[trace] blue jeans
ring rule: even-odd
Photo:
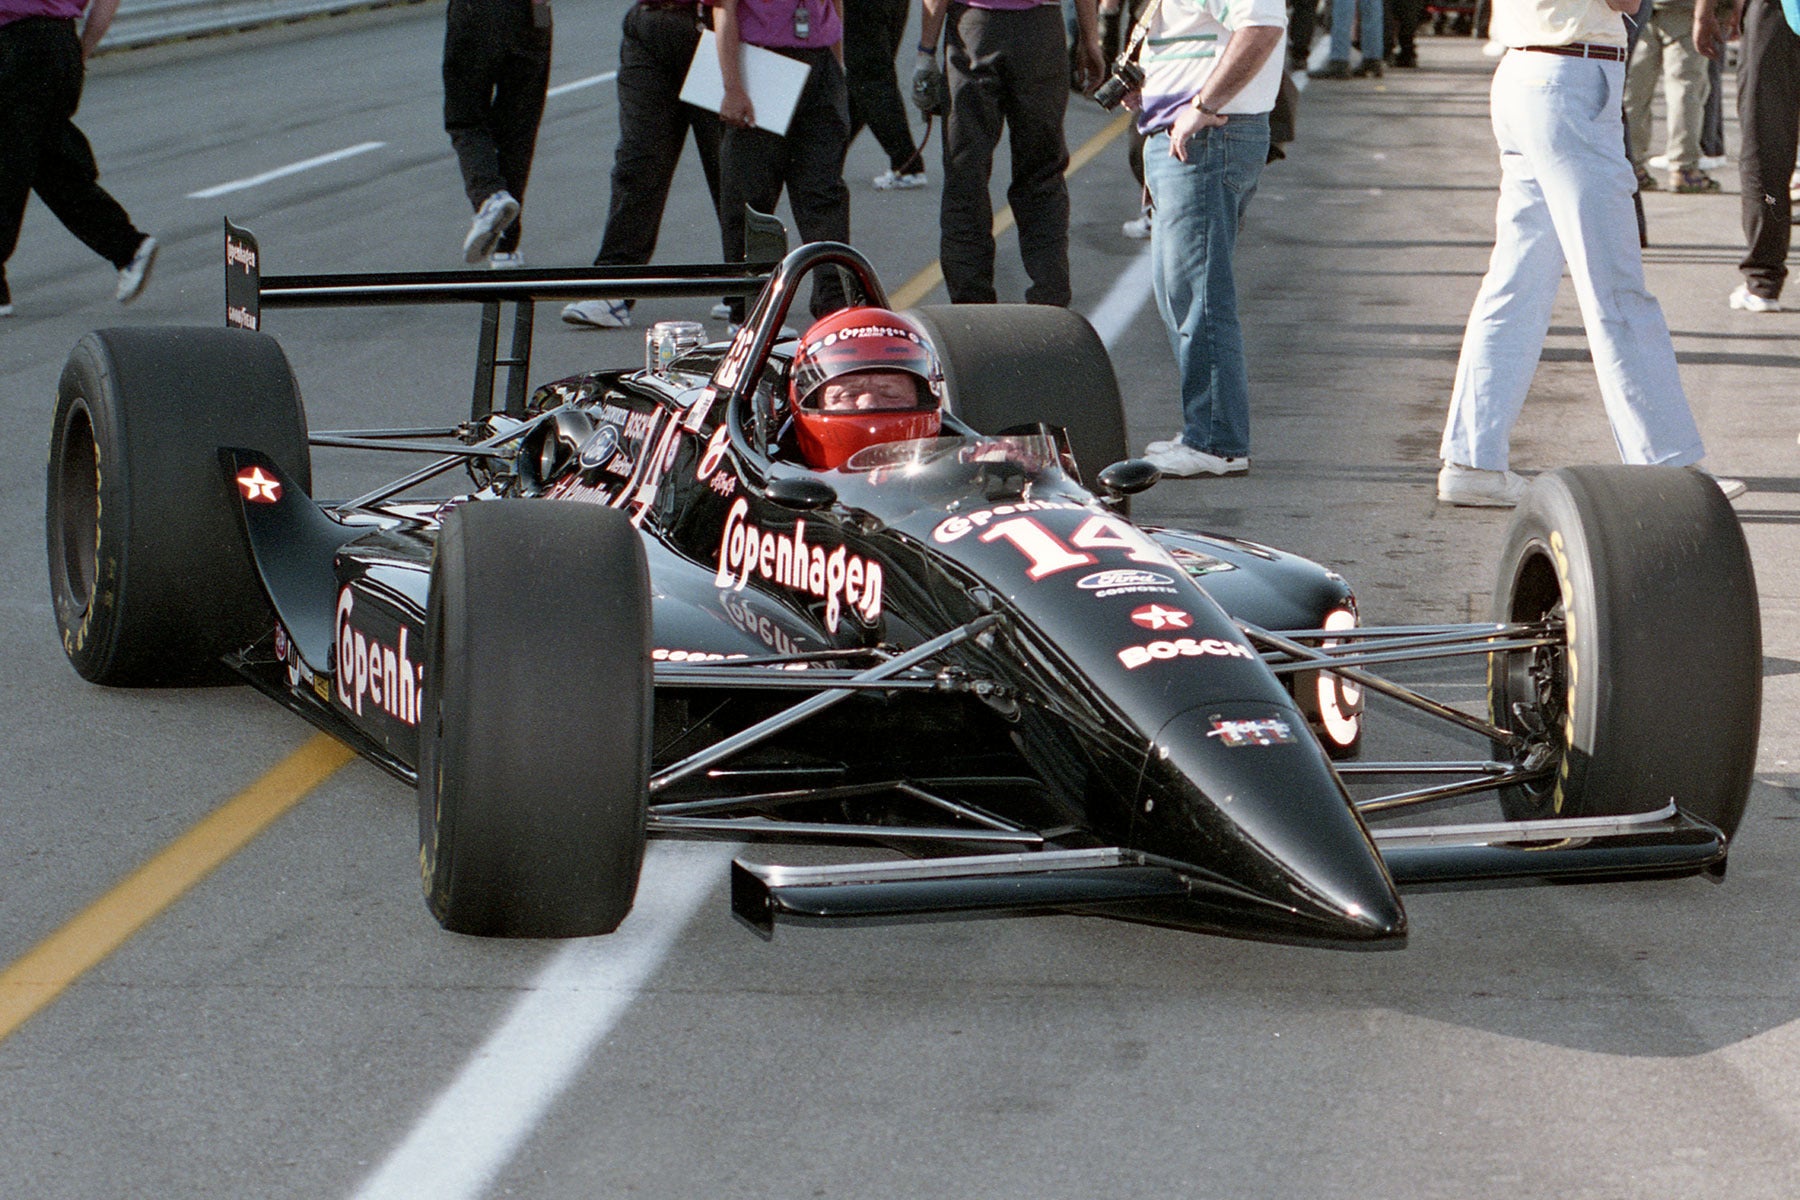
[[[1266,160],[1270,140],[1268,114],[1232,114],[1225,126],[1203,130],[1189,143],[1187,163],[1172,157],[1167,130],[1153,134],[1144,147],[1145,175],[1155,214],[1151,242],[1154,296],[1169,334],[1180,377],[1183,417],[1182,442],[1192,448],[1223,457],[1243,457],[1249,454],[1249,392],[1232,257],[1238,231]]]
[[[1492,78],[1491,115],[1502,167],[1495,247],[1467,323],[1440,455],[1446,461],[1488,470],[1508,468],[1511,430],[1519,416],[1543,349],[1565,264],[1573,282],[1603,400],[1621,459],[1626,463],[1684,465],[1699,461],[1705,452],[1681,383],[1670,335],[1660,305],[1646,287],[1633,207],[1634,174],[1622,147],[1621,104],[1624,64],[1509,49]]]
[[[1384,55],[1384,27],[1383,0],[1332,0],[1329,60],[1348,62],[1350,55],[1353,23],[1359,6],[1362,20],[1361,53],[1363,61],[1380,60]]]

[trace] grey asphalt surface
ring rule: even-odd
[[[1723,196],[1650,195],[1648,265],[1715,468],[1752,486],[1736,506],[1755,556],[1767,659],[1758,779],[1725,881],[1413,895],[1408,949],[1368,956],[1255,945],[1070,917],[748,936],[727,917],[723,870],[668,949],[476,1195],[1446,1197],[1791,1197],[1800,1183],[1800,828],[1800,313],[1750,316],[1726,308],[1740,250],[1733,168]],[[15,699],[0,746],[0,970],[311,735],[300,722],[243,689],[122,693],[85,686],[63,663],[50,618],[41,547],[43,448],[60,361],[87,328],[220,320],[219,216],[255,229],[270,273],[454,266],[467,217],[439,117],[440,5],[105,58],[95,67],[81,116],[109,185],[167,245],[146,296],[124,312],[111,305],[112,273],[34,205],[9,273],[20,315],[0,327],[0,649]],[[413,1130],[562,948],[464,939],[437,931],[418,900],[413,797],[373,768],[353,763],[0,1045],[0,1194],[33,1198],[353,1196]],[[1435,452],[1463,321],[1487,259],[1498,170],[1486,122],[1486,61],[1469,39],[1422,38],[1420,71],[1308,88],[1291,157],[1265,173],[1240,250],[1254,398],[1254,471],[1245,479],[1164,483],[1137,503],[1138,517],[1250,536],[1338,566],[1358,588],[1366,621],[1461,619],[1484,612],[1505,514],[1435,504]],[[282,313],[269,323],[295,361],[314,427],[444,419],[467,403],[472,314]],[[610,84],[552,99],[528,204],[526,250],[536,266],[588,262],[598,238],[616,121]],[[1517,470],[1616,460],[1568,288],[1514,446]],[[1119,140],[1072,180],[1078,309],[1093,313],[1144,249],[1117,232],[1136,207]],[[933,259],[937,186],[922,194],[875,194],[866,181],[886,165],[866,136],[852,151],[853,234],[895,288]],[[1144,307],[1112,343],[1136,443],[1173,427],[1173,375],[1160,322]],[[558,5],[557,84],[615,68],[620,4]],[[636,358],[639,335],[567,331],[542,313],[536,377]],[[717,245],[690,159],[664,225],[663,261],[709,257]],[[368,140],[385,149],[211,202],[187,193]],[[321,454],[321,492],[356,486],[369,468]],[[1077,102],[1068,125],[1075,145],[1104,129],[1107,116]],[[1001,239],[1002,293],[1021,293],[1012,236]],[[1415,749],[1426,736],[1399,720],[1370,734]]]

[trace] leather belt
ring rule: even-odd
[[[697,12],[696,0],[638,0],[638,6],[649,10],[666,11],[674,10],[692,12]]]
[[[1624,62],[1627,56],[1625,48],[1617,46],[1586,43],[1574,43],[1563,45],[1539,45],[1518,47],[1525,51],[1608,61]]]

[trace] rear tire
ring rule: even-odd
[[[94,331],[76,343],[60,379],[51,440],[46,489],[46,535],[53,608],[66,653],[74,669],[90,682],[118,686],[151,686],[225,679],[217,659],[262,637],[273,620],[243,531],[234,489],[217,452],[226,445],[260,450],[309,492],[311,483],[306,421],[295,379],[277,342],[258,332],[194,328],[143,328]]]
[[[419,775],[421,866],[427,905],[446,930],[486,936],[565,938],[613,931],[632,908],[645,844],[652,708],[648,569],[640,536],[622,512],[576,503],[492,501],[463,505],[445,519],[437,545],[429,593]]]
[[[1041,422],[1065,429],[1084,483],[1092,489],[1100,469],[1129,457],[1121,396],[1108,352],[1091,325],[1081,316],[1061,307],[1017,304],[926,306],[908,311],[929,335],[942,363],[949,410],[978,431],[992,435],[1020,425]]]
[[[1757,592],[1749,554],[1737,517],[1713,481],[1693,470],[1641,466],[1590,466],[1553,471],[1534,482],[1513,517],[1502,552],[1492,615],[1500,622],[1561,618],[1567,645],[1489,657],[1489,706],[1494,723],[1524,734],[1539,728],[1558,758],[1557,775],[1541,783],[1506,790],[1501,799],[1509,819],[1637,813],[1654,810],[1671,801],[1731,836],[1741,819],[1752,780],[1761,704],[1761,640]]]

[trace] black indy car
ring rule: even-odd
[[[254,239],[227,227],[227,323],[246,327],[96,330],[77,343],[61,376],[47,475],[47,541],[55,614],[73,668],[98,685],[155,686],[239,676],[418,790],[424,894],[444,928],[487,936],[581,936],[611,932],[632,908],[647,837],[861,847],[860,856],[804,849],[805,865],[733,864],[732,911],[765,936],[779,920],[869,921],[1037,911],[1081,912],[1237,937],[1351,948],[1401,943],[1404,888],[1722,874],[1751,782],[1760,706],[1760,625],[1743,532],[1716,486],[1686,468],[1577,467],[1540,476],[1510,521],[1488,623],[1360,627],[1352,588],[1326,567],[1237,538],[1132,523],[1128,497],[1156,483],[1155,468],[1127,455],[1118,385],[1105,349],[1087,322],[1063,309],[999,305],[913,309],[941,358],[948,404],[939,438],[874,446],[831,472],[786,462],[776,434],[794,342],[782,327],[809,272],[834,268],[871,305],[887,303],[870,264],[843,244],[766,249],[747,266],[260,277]],[[470,419],[430,428],[310,432],[284,351],[258,327],[263,308],[449,302],[481,305],[480,363]],[[534,301],[593,297],[755,297],[731,342],[687,345],[678,327],[653,330],[648,360],[526,387]],[[1361,762],[1362,706],[1369,695],[1440,722],[1475,747],[1464,761]],[[310,444],[421,456],[388,486],[331,503],[312,496]],[[1484,712],[1434,700],[1381,669],[1473,655],[1488,665]],[[1480,823],[1431,823],[1431,814],[1485,793],[1499,802]],[[510,303],[512,352],[497,348]]]

